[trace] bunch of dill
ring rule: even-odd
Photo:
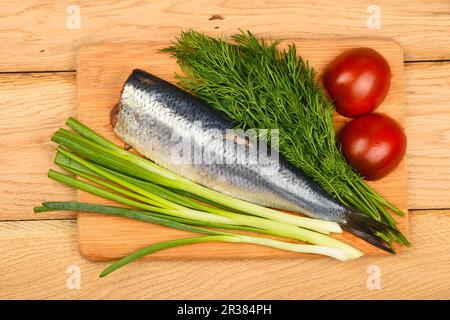
[[[394,227],[395,221],[388,212],[387,208],[401,215],[401,211],[384,199],[366,184],[361,177],[347,164],[336,142],[333,118],[334,105],[324,94],[323,90],[317,82],[314,69],[298,56],[295,45],[289,45],[287,50],[279,50],[277,41],[269,43],[258,39],[248,31],[232,36],[233,44],[221,39],[216,39],[199,32],[189,30],[182,33],[171,46],[162,50],[173,54],[185,75],[176,74],[179,85],[236,121],[237,125],[242,128],[279,128],[279,151],[286,159],[309,175],[331,195],[345,205],[367,214]],[[385,240],[394,239],[405,244],[409,243],[400,232],[396,233],[381,235]]]

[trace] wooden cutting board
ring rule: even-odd
[[[170,43],[137,43],[127,45],[105,44],[91,45],[81,48],[78,57],[77,79],[78,91],[78,119],[101,134],[120,145],[124,144],[114,134],[109,122],[109,114],[111,107],[118,101],[122,85],[133,68],[143,69],[170,82],[174,82],[174,72],[180,71],[174,59],[170,58],[168,54],[157,52]],[[123,218],[86,213],[78,213],[78,236],[80,252],[85,257],[92,260],[103,260],[116,259],[151,244],[176,238],[192,236],[190,233]],[[404,125],[405,106],[404,101],[403,50],[395,41],[380,39],[353,39],[313,40],[285,40],[283,44],[295,42],[300,55],[309,61],[319,74],[332,59],[344,51],[356,47],[371,47],[380,52],[389,62],[392,73],[391,88],[386,99],[377,111],[388,114]],[[149,259],[253,258],[292,258],[306,255],[277,250],[250,244],[202,243],[160,251],[147,257]],[[404,160],[399,167],[385,179],[370,184],[382,195],[402,210],[407,213],[407,168]],[[387,254],[382,251],[349,234],[345,233],[336,236],[370,254]],[[78,200],[83,202],[102,203],[109,202],[78,190]],[[403,218],[398,218],[400,228],[407,236],[408,232],[408,214]],[[348,120],[336,115],[336,128],[340,128]]]

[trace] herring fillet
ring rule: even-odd
[[[386,251],[394,252],[375,232],[389,230],[390,227],[343,205],[332,198],[317,184],[302,171],[292,165],[281,156],[277,159],[267,158],[264,164],[249,161],[249,155],[257,153],[256,140],[247,138],[239,132],[226,131],[234,127],[232,121],[213,108],[177,87],[142,70],[135,69],[124,84],[119,102],[111,111],[111,123],[117,136],[133,147],[140,153],[158,164],[188,179],[225,194],[260,205],[299,212],[311,217],[339,223],[343,229]],[[190,148],[184,147],[180,142],[187,142]],[[276,150],[271,150],[270,154],[276,154]]]

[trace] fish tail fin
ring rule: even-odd
[[[398,233],[398,230],[382,222],[380,222],[372,218],[355,211],[349,209],[345,216],[345,223],[341,225],[342,229],[353,234],[358,237],[375,246],[387,252],[395,254],[395,252],[389,244],[388,242],[387,242],[376,234],[378,232],[384,233],[388,231],[392,231]]]

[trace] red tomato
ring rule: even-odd
[[[377,180],[384,177],[397,167],[404,155],[406,150],[407,141],[404,131],[396,121],[384,115],[378,114],[370,114],[355,119],[346,125],[339,135],[343,153],[348,162],[368,180]]]
[[[375,50],[368,48],[356,48],[344,53],[331,62],[324,74],[323,79],[324,86],[335,103],[337,112],[346,117],[354,117],[372,112],[385,98],[389,89],[391,76],[390,68],[386,60]]]

